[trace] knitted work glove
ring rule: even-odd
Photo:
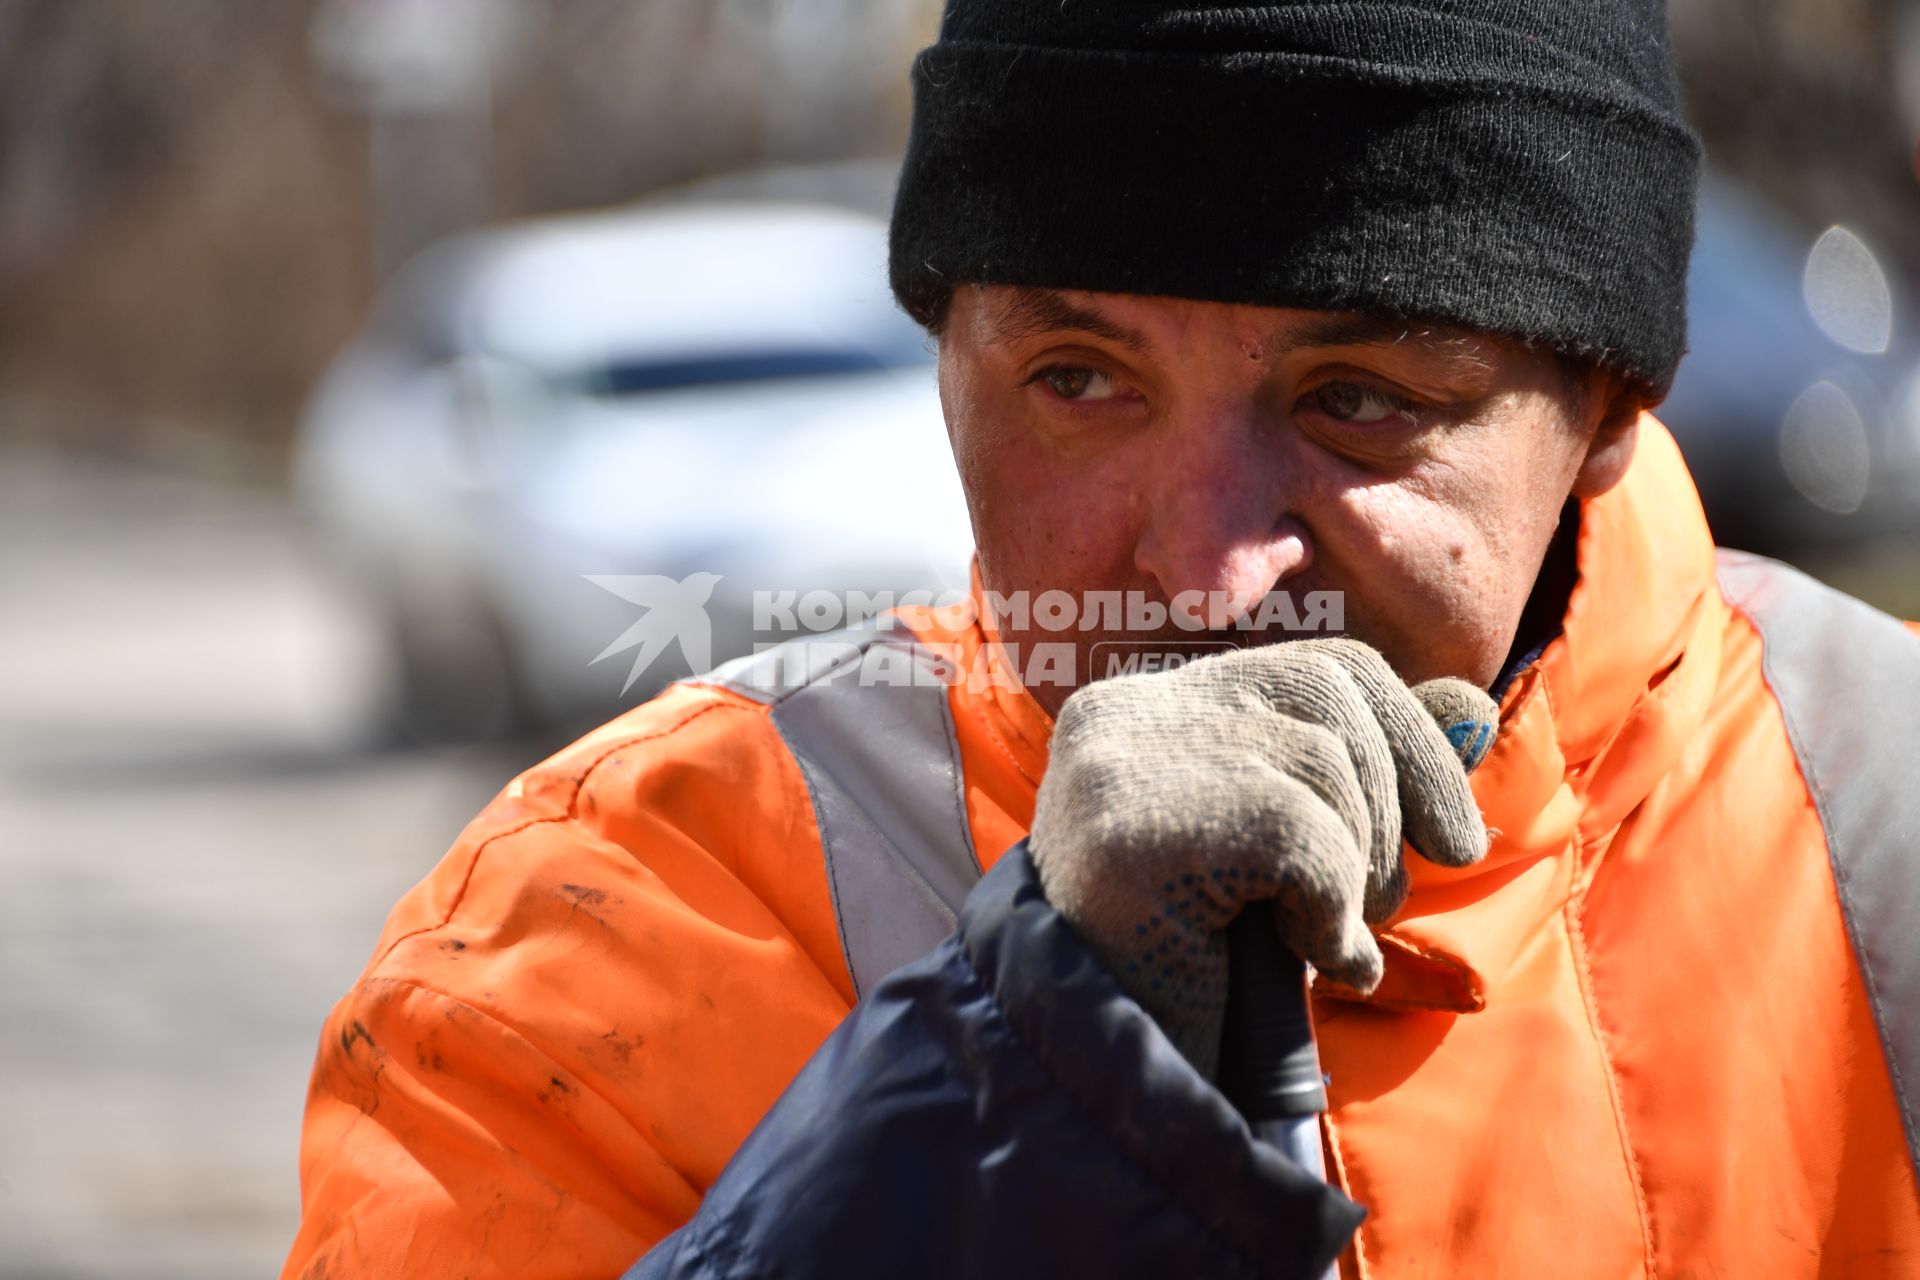
[[[1441,866],[1464,866],[1484,857],[1488,838],[1465,774],[1491,744],[1496,712],[1485,694],[1460,680],[1439,680],[1410,691],[1375,650],[1353,639],[1333,638],[1288,642],[1201,658],[1173,672],[1110,678],[1087,686],[1067,700],[1055,729],[1029,841],[1030,854],[1047,897],[1198,1070],[1213,1078],[1228,986],[1225,929],[1249,902],[1272,898],[1285,943],[1322,973],[1365,992],[1378,984],[1384,960],[1368,928],[1396,912],[1408,892],[1401,837]]]

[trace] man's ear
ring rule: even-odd
[[[1605,407],[1572,487],[1572,496],[1583,499],[1598,497],[1614,488],[1623,477],[1633,457],[1637,441],[1641,407],[1636,396],[1616,394],[1604,398]]]

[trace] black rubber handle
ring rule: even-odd
[[[1228,929],[1229,985],[1220,1058],[1222,1091],[1249,1122],[1317,1115],[1327,1109],[1324,1081],[1316,1050],[1308,1001],[1306,965],[1281,942],[1271,903],[1254,902]]]

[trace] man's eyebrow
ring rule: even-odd
[[[1351,312],[1330,314],[1285,327],[1274,341],[1289,347],[1402,346],[1411,351],[1484,370],[1491,367],[1487,347],[1481,336],[1468,329],[1439,324],[1428,324],[1389,314],[1374,312]]]
[[[1443,324],[1424,323],[1385,312],[1332,312],[1284,326],[1273,338],[1275,348],[1401,346],[1415,353],[1483,371],[1491,366],[1483,339],[1471,330]],[[1007,301],[989,321],[992,335],[988,341],[995,343],[1060,331],[1083,331],[1143,354],[1152,346],[1145,336],[1063,296],[1058,290],[1021,285],[1012,289]]]
[[[1347,346],[1396,345],[1412,336],[1413,326],[1398,316],[1371,312],[1344,312],[1320,316],[1282,327],[1281,333],[1287,346]]]
[[[993,336],[990,341],[999,342],[1062,330],[1082,331],[1116,343],[1143,354],[1150,345],[1145,337],[1136,331],[1116,323],[1088,308],[1075,304],[1054,290],[1022,286],[1014,289],[1008,301],[990,321]]]

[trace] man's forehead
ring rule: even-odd
[[[1078,331],[1109,340],[1144,355],[1156,346],[1146,328],[1129,322],[1128,315],[1144,305],[1193,306],[1184,300],[1024,286],[999,286],[984,290],[984,340],[993,344],[1059,332]],[[1273,348],[1358,347],[1399,346],[1418,353],[1454,359],[1480,360],[1490,355],[1494,337],[1463,327],[1416,320],[1378,311],[1317,311],[1272,307],[1250,307],[1245,310],[1270,313],[1273,322],[1263,337]]]

